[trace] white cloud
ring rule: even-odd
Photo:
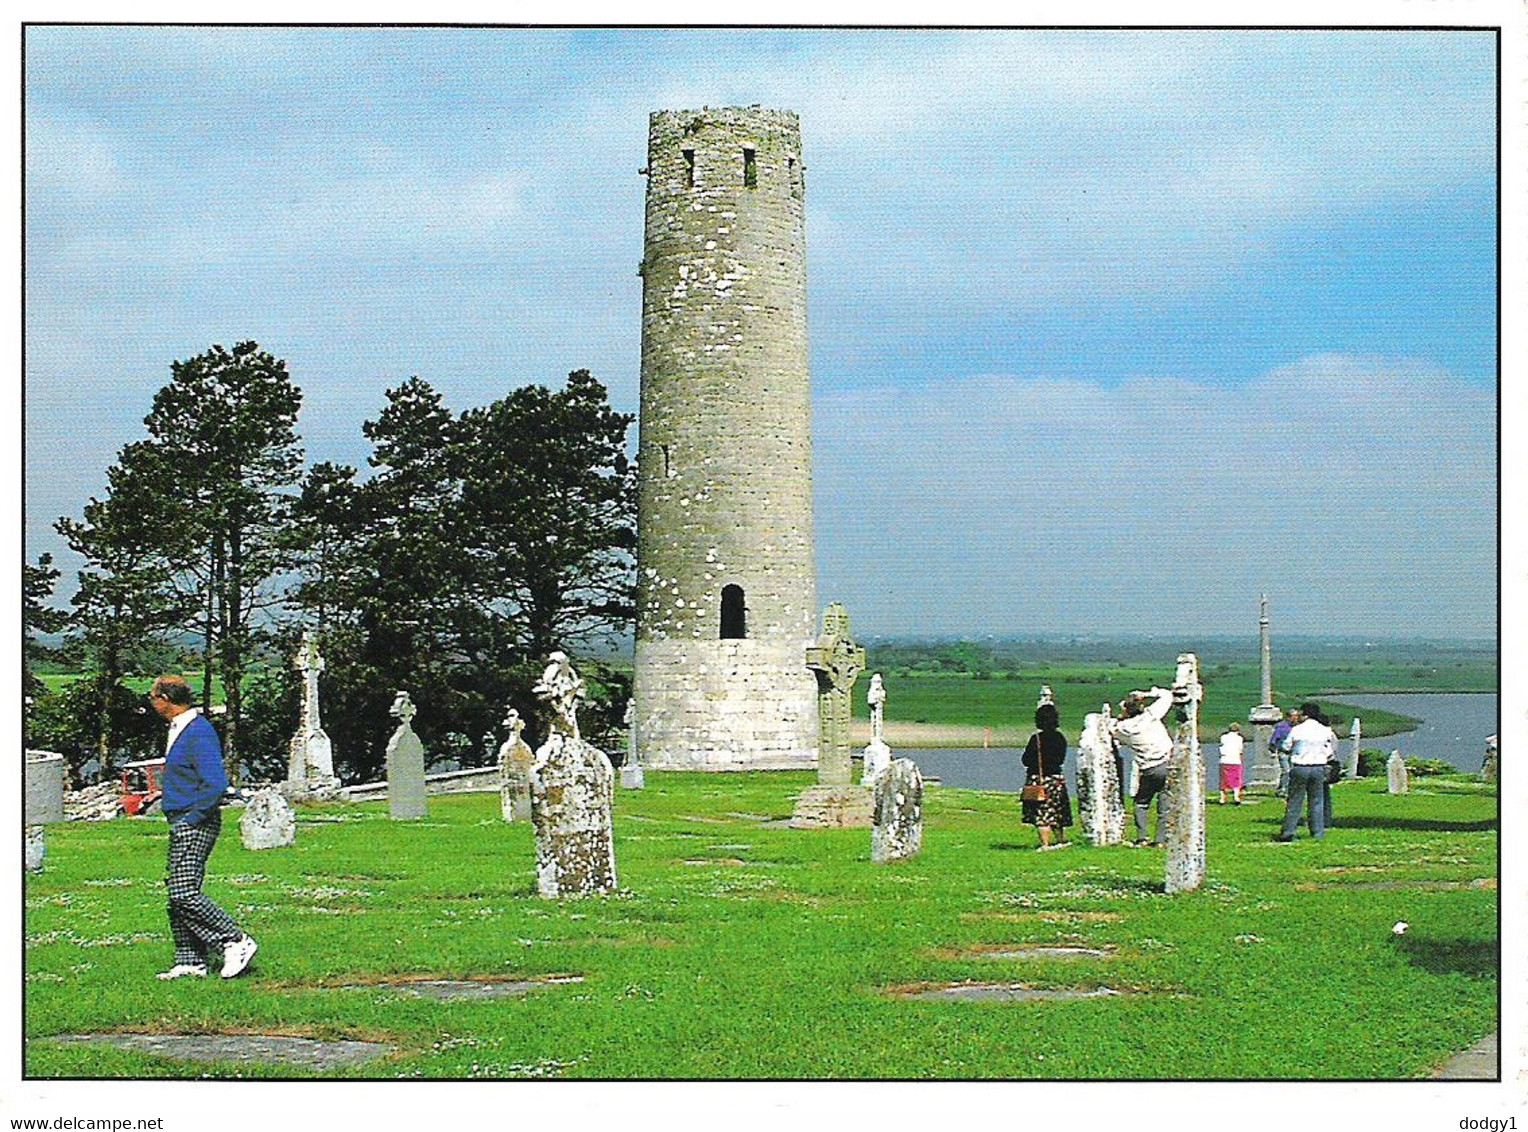
[[[868,632],[895,633],[912,624],[961,632],[1052,629],[1084,632],[1234,629],[1260,589],[1281,595],[1289,630],[1388,633],[1424,630],[1474,634],[1494,631],[1496,476],[1495,400],[1486,390],[1407,362],[1320,356],[1301,360],[1240,388],[1213,388],[1170,379],[1135,380],[1112,389],[1083,382],[986,377],[910,390],[824,396],[817,401],[819,550],[824,589],[845,596]]]

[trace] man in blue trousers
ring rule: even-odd
[[[156,712],[169,723],[162,804],[170,832],[167,875],[168,912],[175,948],[173,967],[156,976],[162,980],[208,976],[210,953],[221,950],[221,977],[230,979],[246,970],[258,946],[228,915],[202,892],[206,865],[221,829],[220,804],[228,784],[216,731],[192,703],[191,688],[181,676],[165,675],[155,680],[148,699]]]

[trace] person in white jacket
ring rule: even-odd
[[[1325,789],[1327,761],[1336,747],[1335,733],[1324,723],[1319,705],[1309,701],[1299,708],[1300,719],[1283,741],[1283,749],[1289,753],[1291,765],[1290,786],[1283,826],[1277,841],[1292,842],[1304,808],[1306,812],[1309,831],[1314,839],[1324,839],[1326,827]]]
[[[1131,750],[1139,784],[1133,797],[1137,847],[1148,844],[1147,834],[1150,805],[1153,798],[1158,798],[1155,846],[1164,846],[1166,833],[1162,803],[1172,749],[1172,738],[1163,722],[1173,703],[1173,690],[1154,687],[1148,692],[1133,692],[1121,705],[1122,717],[1111,721],[1111,732],[1117,743]]]

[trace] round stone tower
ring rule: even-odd
[[[635,663],[635,722],[640,762],[650,768],[721,770],[815,766],[818,734],[815,679],[804,663],[816,620],[803,185],[799,122],[794,112],[749,108],[656,112],[650,115],[645,226],[639,450],[638,602]]]

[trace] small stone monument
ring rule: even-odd
[[[871,741],[864,749],[861,785],[874,789],[875,779],[891,765],[892,751],[884,740],[884,705],[886,697],[883,679],[880,673],[872,675],[867,693],[867,703],[870,715]]]
[[[46,851],[45,824],[66,821],[64,802],[65,760],[61,753],[28,749],[25,753],[24,813],[25,837],[25,866],[28,871],[41,872]]]
[[[1118,845],[1124,841],[1125,813],[1120,790],[1119,771],[1110,730],[1111,705],[1105,704],[1100,712],[1086,714],[1079,738],[1077,776],[1080,821],[1083,833],[1092,845]]]
[[[301,717],[289,745],[288,792],[296,796],[328,798],[339,795],[339,782],[334,773],[332,744],[321,724],[317,679],[327,666],[310,629],[303,633],[302,644],[294,660],[294,668],[302,673],[304,681]]]
[[[423,744],[410,725],[417,711],[407,691],[399,691],[388,713],[400,721],[386,748],[386,776],[390,818],[394,820],[417,820],[425,817],[427,808],[424,754]]]
[[[1176,730],[1165,790],[1167,829],[1165,889],[1168,894],[1195,890],[1203,884],[1206,871],[1205,766],[1198,731],[1199,704],[1203,697],[1196,654],[1186,653],[1178,657],[1173,693],[1182,718]]]
[[[617,884],[612,824],[614,775],[608,756],[580,737],[576,713],[578,701],[585,696],[584,684],[563,652],[552,652],[548,665],[534,690],[551,710],[548,737],[536,753],[530,774],[532,817],[537,841],[537,882],[540,895],[547,898],[578,897],[616,890]]]
[[[1409,794],[1409,773],[1404,759],[1398,749],[1392,751],[1387,763],[1388,793],[1395,795]]]
[[[1484,756],[1481,771],[1482,780],[1487,783],[1496,783],[1499,770],[1499,739],[1497,735],[1487,736]]]
[[[523,738],[524,722],[515,708],[509,708],[503,723],[508,735],[498,751],[502,819],[506,822],[529,821],[531,817],[530,788],[530,773],[535,755]]]
[[[296,824],[294,811],[280,791],[272,786],[254,791],[249,798],[240,821],[241,840],[246,849],[260,850],[292,846],[295,842]]]
[[[1361,758],[1361,746],[1362,730],[1360,717],[1354,716],[1351,722],[1349,736],[1350,744],[1349,755],[1345,771],[1345,777],[1350,780],[1358,778]]]
[[[621,768],[620,776],[621,787],[628,789],[643,789],[645,785],[645,777],[639,759],[636,728],[634,722],[634,700],[628,700],[623,717],[628,733],[626,758]]]
[[[37,873],[42,871],[46,852],[46,845],[44,827],[40,825],[28,825],[25,829],[25,840],[24,853],[25,867],[28,872]]]
[[[1037,707],[1047,704],[1055,704],[1054,695],[1051,687],[1047,685],[1042,685],[1039,698],[1037,702]]]
[[[922,814],[923,783],[920,771],[912,759],[900,758],[893,761],[876,777],[874,785],[874,822],[872,827],[871,860],[878,865],[910,859],[920,851],[923,831]]]
[[[851,690],[865,663],[865,650],[854,643],[849,634],[849,619],[845,606],[834,602],[824,611],[822,635],[806,651],[806,664],[818,678],[820,731],[819,735],[818,784],[807,789],[800,797],[788,826],[798,829],[825,828],[867,828],[873,825],[873,797],[868,787],[853,785],[849,737]]]

